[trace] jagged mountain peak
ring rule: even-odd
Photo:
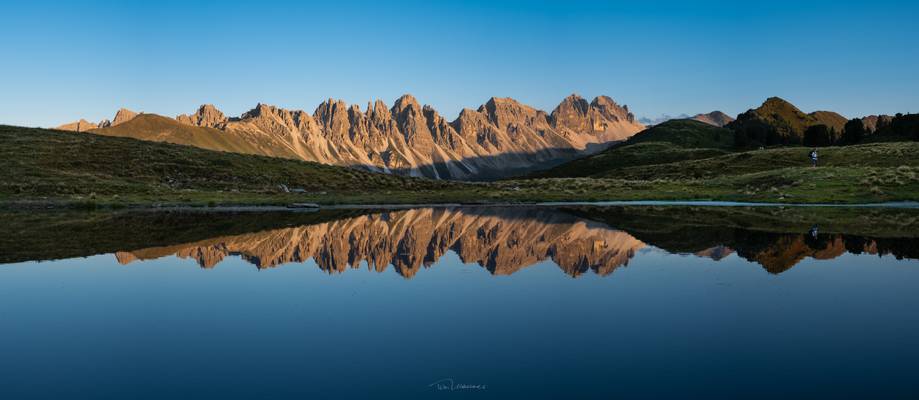
[[[553,124],[563,120],[556,112],[551,119],[547,113],[508,97],[491,97],[476,110],[465,107],[454,121],[449,122],[431,105],[422,105],[412,94],[405,94],[396,99],[391,108],[382,100],[369,101],[365,109],[334,98],[325,99],[311,114],[301,110],[289,110],[261,102],[238,117],[229,118],[211,104],[203,104],[192,114],[176,116],[171,125],[159,120],[156,124],[134,124],[131,129],[110,130],[84,122],[74,123],[73,130],[92,130],[96,133],[135,137],[144,140],[166,141],[217,150],[293,158],[329,164],[362,167],[378,171],[435,178],[468,179],[496,178],[526,172],[545,163],[558,163],[596,149],[640,131],[644,127],[620,116],[627,110],[606,96],[595,99],[593,107],[578,95],[569,96],[564,102],[576,118],[573,124]],[[115,117],[119,122],[137,113],[126,110]]]
[[[572,108],[583,114],[587,114],[590,104],[582,97],[576,93],[572,93],[572,94],[564,98],[560,104],[553,110],[553,114],[557,110],[568,108]]]
[[[271,105],[259,102],[253,108],[248,111],[243,113],[239,118],[244,119],[255,118],[270,113],[276,109],[276,107]]]
[[[562,99],[562,102],[575,102],[586,101],[581,95],[575,92],[574,92]]]
[[[409,94],[404,94],[395,101],[392,109],[394,113],[398,111],[401,111],[407,108],[415,108],[420,109],[421,107],[418,101],[413,95]]]
[[[590,107],[598,110],[605,118],[612,120],[622,120],[630,122],[634,122],[635,118],[633,114],[629,110],[627,105],[619,105],[610,97],[605,95],[601,95],[594,98],[590,103]]]
[[[377,99],[372,102],[368,102],[368,108],[366,112],[367,117],[375,120],[380,121],[387,120],[391,118],[391,111],[387,104],[383,100]]]
[[[202,104],[194,114],[189,115],[183,114],[176,117],[177,121],[190,125],[205,127],[216,127],[227,122],[228,118],[221,111],[211,104]]]
[[[120,108],[116,113],[111,123],[112,126],[116,126],[128,121],[132,119],[138,115],[138,113],[133,111],[126,108]]]
[[[592,100],[590,104],[596,107],[601,106],[605,106],[620,107],[611,97],[604,95],[599,95]],[[627,109],[627,106],[621,106],[626,109]]]

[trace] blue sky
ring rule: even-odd
[[[850,117],[869,114],[919,111],[918,2],[862,1],[679,2],[675,1],[583,2],[410,1],[303,4],[296,2],[75,2],[3,1],[0,43],[0,123],[46,127],[82,117],[92,120],[110,118],[118,107],[169,115],[191,112],[201,103],[212,103],[230,115],[238,115],[260,102],[310,111],[329,96],[360,104],[379,97],[389,104],[402,93],[411,93],[452,120],[463,107],[476,107],[492,96],[510,97],[549,111],[565,96],[575,91],[588,99],[604,93],[629,106],[639,117],[721,110],[733,115],[756,106],[769,96],[782,96],[806,111],[829,108]]]

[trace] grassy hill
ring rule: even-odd
[[[721,176],[731,176],[793,168],[810,168],[809,153],[811,148],[799,147],[785,147],[765,150],[755,150],[726,154],[708,158],[640,166],[630,166],[594,173],[593,177],[646,180],[661,179],[708,179]],[[919,143],[902,142],[898,143],[878,143],[853,146],[827,147],[819,149],[819,163],[821,167],[869,168],[896,168],[902,166],[919,166]]]
[[[643,200],[715,200],[789,202],[871,202],[919,199],[919,142],[881,143],[823,149],[820,168],[810,168],[805,148],[784,148],[734,153],[722,148],[694,149],[675,145],[681,140],[636,142],[610,150],[607,158],[578,160],[594,164],[574,169],[590,178],[548,178],[509,180],[492,183],[466,183],[403,177],[287,159],[211,151],[188,146],[52,130],[0,126],[0,207],[92,206],[209,205],[281,205],[298,202],[366,204],[454,202],[475,203],[554,201]],[[279,187],[302,188],[302,193],[288,193]]]
[[[733,133],[729,130],[693,120],[685,119],[681,120],[671,120],[644,130],[623,143],[596,154],[569,162],[548,170],[534,173],[532,177],[582,177],[598,175],[604,171],[613,171],[624,168],[708,158],[728,154],[733,147]]]
[[[602,200],[612,192],[619,199],[642,199],[634,195],[654,193],[644,199],[716,199],[742,201],[825,202],[868,202],[906,200],[919,200],[919,142],[895,142],[824,148],[820,150],[820,168],[811,168],[808,156],[810,149],[802,147],[785,147],[746,151],[734,151],[730,131],[685,120],[667,122],[639,133],[627,142],[592,156],[582,158],[530,176],[528,180],[505,181],[500,184],[518,186],[522,192],[540,190],[555,199],[578,195],[594,200]]]
[[[792,104],[778,97],[770,97],[759,107],[748,111],[738,116],[736,120],[725,126],[734,131],[738,140],[743,139],[738,145],[755,147],[761,145],[792,144],[800,144],[808,127],[816,125],[825,125],[838,133],[842,131],[848,119],[834,112],[826,111],[818,111],[806,114]]]
[[[729,130],[691,119],[680,119],[678,120],[670,120],[645,130],[633,136],[627,141],[626,145],[651,142],[665,142],[686,148],[712,148],[729,150],[734,148],[733,133]]]
[[[126,137],[149,141],[164,142],[193,146],[205,149],[246,154],[265,155],[287,158],[298,158],[294,152],[288,150],[284,145],[265,146],[270,143],[264,143],[260,146],[253,141],[247,141],[242,137],[211,128],[193,126],[181,123],[173,119],[154,114],[141,114],[136,117],[116,126],[91,130],[92,133],[105,136]],[[263,141],[271,138],[258,138]]]
[[[0,200],[28,200],[53,199],[57,200],[141,203],[164,201],[201,203],[231,201],[235,203],[258,202],[288,203],[304,197],[285,193],[278,187],[300,188],[309,193],[326,193],[312,197],[332,202],[339,197],[362,196],[372,198],[371,193],[384,194],[390,190],[389,201],[397,201],[401,198],[434,200],[464,186],[460,183],[401,177],[294,160],[212,151],[186,146],[88,134],[0,125]],[[152,115],[139,121],[144,122],[161,118]]]

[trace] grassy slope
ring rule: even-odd
[[[400,177],[293,160],[210,151],[192,147],[61,131],[0,126],[0,205],[14,203],[19,205],[74,204],[148,205],[153,204],[287,204],[293,202],[344,203],[398,203],[632,200],[658,199],[664,200],[711,199],[746,201],[825,202],[871,202],[919,199],[919,143],[883,143],[822,150],[821,159],[829,167],[809,168],[804,148],[787,148],[716,156],[705,159],[637,167],[616,165],[612,178],[531,179],[481,184],[472,184]],[[626,146],[647,151],[628,153],[640,160],[660,162],[665,156],[653,146],[667,146],[675,152],[684,151],[671,143],[648,142]],[[307,194],[279,193],[278,184],[304,188]],[[722,155],[726,150],[709,149]]]
[[[657,199],[719,199],[745,201],[835,202],[919,200],[919,142],[879,143],[820,149],[820,168],[810,168],[809,148],[789,147],[731,153],[733,137],[728,130],[684,120],[666,122],[642,132],[625,143],[595,155],[573,161],[532,176],[539,178],[579,178],[575,179],[539,179],[534,182],[523,181],[505,182],[526,189],[541,187],[548,193],[575,193],[599,200],[606,192],[619,191],[618,198],[632,198],[632,194],[654,190]],[[766,109],[777,104],[785,111],[789,111],[779,99],[763,104]],[[801,120],[810,118],[792,107]]]
[[[686,160],[701,159],[727,154],[733,146],[733,135],[731,131],[693,120],[671,120],[645,130],[633,136],[626,142],[596,154],[569,162],[548,170],[535,173],[531,176],[544,178],[553,177],[583,177],[595,175],[600,171],[610,171],[632,166],[641,166]]]
[[[710,148],[730,150],[734,147],[734,141],[733,132],[727,129],[714,126],[698,121],[686,119],[668,121],[645,130],[631,137],[626,143],[627,145],[650,142],[665,142],[686,148]]]
[[[794,135],[799,136],[803,136],[804,131],[811,125],[823,124],[836,129],[837,133],[842,130],[846,122],[846,118],[834,112],[826,111],[818,111],[806,114],[790,103],[777,97],[767,99],[759,108],[753,110],[763,120],[773,126],[790,128]]]
[[[785,169],[805,168],[810,170],[810,162],[808,155],[811,149],[803,147],[785,147],[766,150],[756,150],[727,154],[709,158],[635,167],[627,167],[599,172],[592,176],[599,177],[630,179],[677,179],[681,178],[708,179],[723,176],[732,176]],[[819,166],[824,167],[855,168],[867,168],[876,167],[887,168],[905,166],[919,166],[919,143],[911,142],[893,142],[837,147],[819,148]]]
[[[278,185],[304,189],[309,192],[327,192],[313,197],[326,197],[332,202],[336,196],[365,196],[397,190],[394,199],[404,196],[435,200],[443,193],[462,190],[464,184],[400,177],[294,160],[210,151],[187,146],[147,142],[134,139],[107,137],[83,133],[0,126],[0,169],[4,178],[0,181],[0,199],[12,200],[49,198],[73,201],[100,201],[150,202],[163,201],[203,202],[232,199],[242,203],[253,201],[286,203],[304,197],[279,193]]]
[[[259,147],[239,136],[211,128],[191,126],[179,122],[173,119],[153,114],[142,114],[124,123],[111,127],[90,131],[99,135],[134,138],[149,141],[166,142],[193,146],[205,149],[246,154],[267,155],[288,158],[298,158],[295,154],[283,145],[263,146]]]
[[[587,178],[536,179],[500,182],[504,185],[517,185],[523,190],[541,190],[553,197],[555,193],[578,194],[593,200],[602,200],[611,192],[618,193],[616,198],[629,199],[640,199],[637,194],[654,192],[653,199],[713,199],[743,201],[789,202],[814,203],[826,202],[839,203],[919,200],[919,143],[911,142],[869,144],[821,149],[820,168],[812,168],[807,157],[808,149],[799,147],[782,148],[735,153],[705,159],[604,170]]]

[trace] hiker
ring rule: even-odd
[[[812,148],[814,149],[810,152],[809,156],[812,162],[812,166],[815,167],[817,166],[818,157],[817,150],[816,148]]]

